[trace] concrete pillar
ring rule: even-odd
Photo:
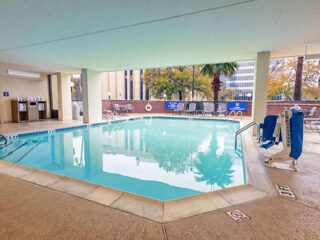
[[[268,78],[269,70],[270,52],[259,52],[256,57],[255,64],[255,77],[254,86],[252,112],[252,120],[256,122],[263,122],[265,116],[267,111],[267,98]],[[253,131],[253,135],[256,135],[256,129],[254,126]]]
[[[58,100],[58,120],[61,121],[68,120],[72,120],[72,107],[71,88],[70,75],[68,74],[62,73],[58,73],[57,76],[57,80]]]
[[[108,91],[109,93],[108,84],[108,72],[104,72],[102,73],[101,74],[101,95],[102,99],[108,99]]]
[[[98,122],[102,120],[102,110],[101,87],[101,73],[99,72],[88,69],[82,69],[82,80],[83,102],[83,122],[86,123],[91,123]]]

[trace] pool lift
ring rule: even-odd
[[[273,146],[278,145],[281,141],[284,147],[281,151],[269,156],[267,160],[265,160],[265,166],[270,167],[296,171],[296,167],[297,161],[300,156],[302,152],[303,140],[303,123],[304,113],[296,109],[292,109],[290,110],[286,110],[278,115],[267,115],[265,118],[263,123],[252,122],[237,131],[235,135],[235,150],[237,147],[237,138],[239,134],[253,126],[257,124],[257,140],[260,144],[260,148],[267,150]],[[291,165],[280,163],[284,161],[291,161]]]
[[[273,146],[278,144],[282,141],[283,148],[281,151],[269,156],[267,160],[265,160],[265,166],[270,167],[296,171],[296,167],[297,161],[300,156],[302,152],[303,140],[303,112],[299,111],[295,109],[287,110],[278,115],[270,115],[266,116],[263,123],[258,124],[257,129],[257,133],[258,139],[261,148],[267,150]],[[291,161],[290,165],[281,162],[284,161]]]

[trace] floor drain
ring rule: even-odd
[[[276,187],[280,195],[283,196],[292,198],[296,198],[292,191],[290,187],[282,185],[280,185],[276,184]]]
[[[228,214],[231,218],[237,222],[242,222],[250,219],[250,217],[249,217],[241,211],[238,209],[234,209],[236,210],[232,210],[225,213]]]

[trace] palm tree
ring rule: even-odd
[[[217,111],[217,106],[218,106],[217,102],[219,99],[219,93],[221,86],[220,76],[221,74],[222,73],[228,77],[233,75],[238,68],[238,64],[235,62],[230,62],[232,63],[212,64],[207,64],[202,66],[201,73],[202,75],[206,75],[210,77],[212,77],[212,87],[214,98],[215,103],[216,101],[215,107],[215,111]]]
[[[302,82],[302,77],[303,67],[304,57],[298,57],[297,63],[296,74],[294,89],[294,100],[301,100]]]

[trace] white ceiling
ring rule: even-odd
[[[253,59],[256,53],[260,51],[271,51],[271,57],[304,55],[304,43],[309,42],[307,54],[320,54],[320,0],[89,0],[2,0],[0,4],[0,61],[8,62],[31,66],[45,72],[72,71],[82,68],[89,68],[101,71],[107,71],[193,64],[214,63],[239,60]]]

